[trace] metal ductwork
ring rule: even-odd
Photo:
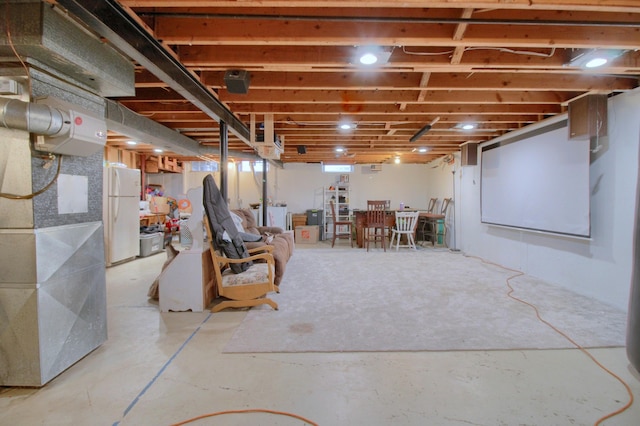
[[[228,126],[230,131],[243,141],[248,144],[250,136],[248,127],[237,117],[204,85],[155,39],[114,0],[57,0],[56,3],[62,6],[90,29],[106,39],[118,49],[140,64],[178,93],[202,110],[206,114],[217,122],[224,121]]]
[[[69,114],[48,105],[25,102],[16,99],[4,98],[0,98],[0,125],[10,129],[24,130],[34,134],[52,136],[67,133],[70,127]]]
[[[44,2],[29,0],[9,1],[2,9],[6,15],[0,21],[0,56],[5,63],[12,61],[18,63],[14,50],[23,58],[24,62],[90,92],[104,97],[131,96],[135,94],[135,80],[134,63],[97,36],[93,36],[57,8]]]
[[[65,102],[52,98],[45,98],[39,103],[24,102],[16,99],[0,98],[0,125],[12,129],[27,131],[37,135],[34,146],[36,150],[76,156],[89,156],[103,148],[106,142],[107,130],[105,121],[86,112],[78,110],[74,105],[67,106]]]
[[[134,112],[120,104],[111,100],[105,100],[106,104],[105,115],[108,127],[111,130],[134,139],[159,147],[164,148],[180,155],[191,156],[218,155],[219,151],[212,147],[202,146],[199,142],[148,118]],[[257,154],[253,154],[236,151],[229,151],[230,156],[257,160],[261,159]]]
[[[126,136],[155,146],[159,148],[167,149],[180,155],[189,156],[195,156],[200,154],[201,147],[197,141],[180,134],[146,117],[140,115],[112,100],[105,100],[106,104],[105,112],[105,116],[107,123],[109,129]]]

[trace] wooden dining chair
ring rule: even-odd
[[[442,204],[441,208],[440,213],[441,214],[446,216],[446,213],[450,203],[451,203],[452,198],[444,198]]]
[[[352,221],[348,221],[340,220],[336,214],[335,206],[333,200],[330,200],[331,211],[333,224],[332,226],[333,230],[332,241],[332,249],[334,246],[336,239],[347,238],[353,249],[353,244],[352,229],[353,225]]]
[[[434,224],[430,219],[426,218],[420,218],[419,229],[420,229],[419,236],[422,243],[428,241],[432,241],[433,228]],[[435,197],[430,198],[426,212],[429,213],[434,213],[437,203],[438,199],[439,198]]]
[[[427,213],[434,213],[435,208],[437,203],[438,198],[435,198],[431,197],[427,209]]]
[[[385,252],[386,252],[385,218],[387,209],[387,202],[384,200],[368,200],[367,203],[366,228],[365,226],[364,241],[368,252],[369,250],[369,244],[372,240],[374,243],[374,248],[377,241],[380,241]]]
[[[442,244],[446,246],[446,218],[447,211],[450,204],[453,198],[444,198],[441,205],[440,214],[446,216],[442,221],[441,226],[437,226],[437,224],[434,224],[432,232],[433,237],[434,241],[434,246],[438,241],[442,241]]]
[[[446,216],[448,208],[453,198],[444,198],[439,212],[440,216],[441,214],[445,218],[436,220],[432,219],[428,219],[428,228],[424,231],[422,231],[426,233],[424,235],[428,237],[434,247],[438,242],[438,241],[442,241],[442,244],[446,246]]]

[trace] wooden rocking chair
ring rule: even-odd
[[[236,308],[251,307],[263,304],[267,304],[277,311],[279,305],[265,295],[271,292],[279,292],[279,288],[274,284],[275,270],[275,262],[272,254],[273,246],[267,245],[249,250],[250,257],[238,259],[228,258],[218,250],[210,249],[215,277],[215,282],[218,295],[227,299],[217,304],[210,311],[217,312],[227,308]],[[234,273],[231,269],[230,264],[253,261],[253,265],[241,273]],[[209,239],[211,242],[211,232],[207,218],[205,218],[206,228]]]
[[[205,212],[205,227],[208,235],[215,279],[215,283],[218,295],[229,299],[218,304],[212,308],[212,312],[217,312],[229,307],[236,308],[256,306],[262,304],[267,304],[277,310],[277,304],[266,296],[269,292],[278,291],[274,281],[275,275],[275,262],[271,251],[273,247],[266,245],[252,250],[248,250],[237,230],[229,212],[227,205],[211,175],[207,175],[204,179],[203,203]]]

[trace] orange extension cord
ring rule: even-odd
[[[525,274],[521,272],[513,269],[511,269],[475,256],[467,256],[465,257],[475,258],[486,264],[492,265],[511,272],[516,273],[506,279],[506,284],[509,290],[507,296],[516,301],[526,305],[533,309],[536,315],[537,319],[549,327],[568,341],[587,356],[599,367],[622,384],[625,388],[629,397],[629,401],[622,407],[602,417],[595,422],[593,426],[598,426],[604,421],[617,415],[627,410],[634,403],[634,397],[630,386],[620,377],[607,368],[601,363],[587,350],[566,334],[549,322],[542,318],[537,307],[533,304],[528,302],[513,295],[515,290],[510,283],[511,280]],[[249,413],[254,413],[261,412],[292,417],[303,421],[313,426],[318,426],[317,423],[295,414],[265,409],[247,409],[243,410],[229,410],[206,414],[173,424],[170,426],[180,426],[205,418],[228,414]]]
[[[595,422],[593,426],[598,426],[604,421],[617,415],[627,410],[634,403],[634,397],[630,386],[620,377],[607,368],[594,357],[590,352],[575,341],[569,336],[541,317],[538,309],[535,305],[513,295],[515,291],[510,282],[514,278],[524,275],[524,273],[486,260],[475,256],[467,256],[467,257],[479,259],[483,263],[499,267],[499,268],[516,273],[506,279],[506,284],[509,289],[507,296],[516,301],[531,307],[534,311],[538,320],[542,322],[567,340],[592,360],[595,364],[622,384],[625,388],[629,397],[629,401],[622,407],[602,417]]]
[[[255,413],[267,413],[286,416],[292,417],[303,421],[313,426],[318,426],[318,424],[311,421],[301,416],[295,414],[284,412],[272,410],[264,409],[244,409],[242,410],[230,410],[211,413],[202,415],[183,421],[170,425],[173,426],[178,426],[186,424],[205,418],[228,414]]]

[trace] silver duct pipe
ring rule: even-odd
[[[109,129],[132,138],[161,148],[165,148],[179,155],[188,156],[219,155],[219,151],[213,147],[203,146],[199,142],[163,125],[137,113],[122,105],[112,100],[105,99],[105,118]],[[257,154],[247,153],[236,151],[228,151],[229,156],[257,160],[262,160]]]
[[[68,133],[70,124],[68,114],[55,108],[46,105],[20,101],[20,100],[0,97],[0,125],[10,129],[24,130],[35,134],[51,136]]]

